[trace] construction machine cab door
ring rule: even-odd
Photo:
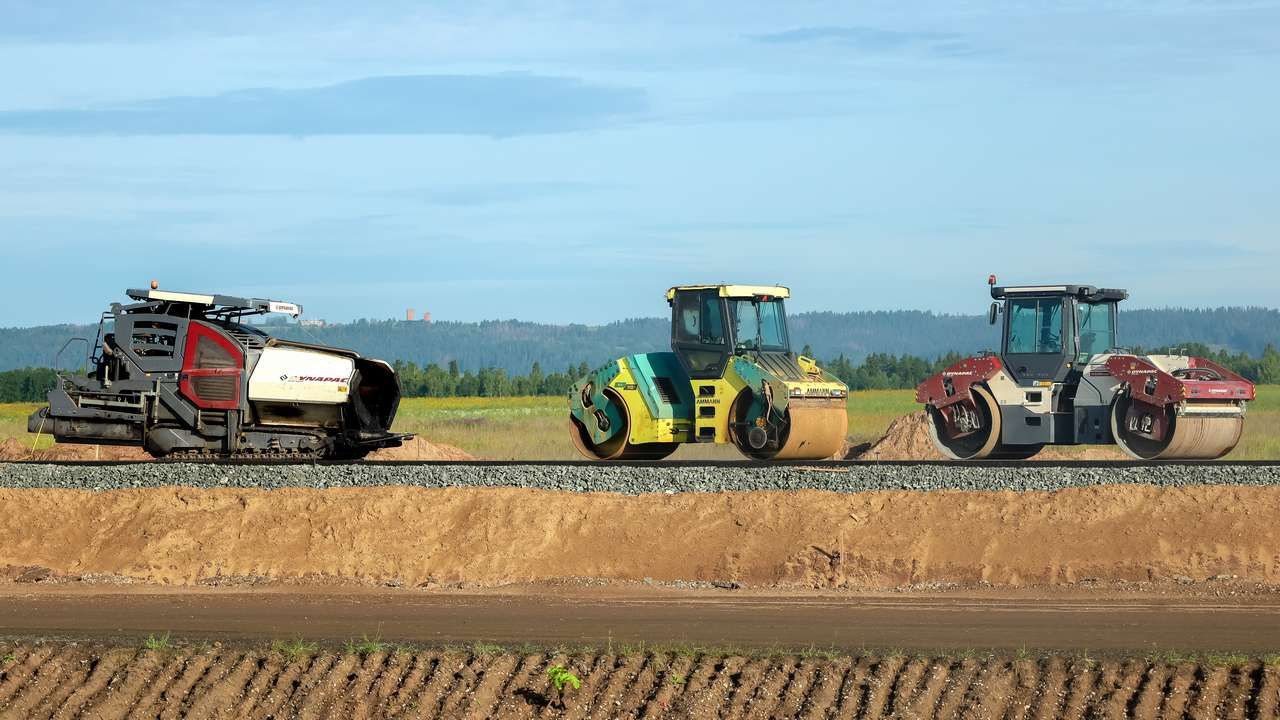
[[[691,290],[677,290],[672,301],[672,349],[691,379],[718,379],[722,377],[730,355],[732,341],[726,321],[726,304],[716,288]]]
[[[1029,386],[1044,382],[1065,382],[1072,367],[1076,352],[1074,300],[1061,292],[1030,295],[1010,295],[1005,302],[1005,320],[1002,359],[1007,370],[1021,386]]]

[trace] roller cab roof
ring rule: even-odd
[[[1015,296],[1040,295],[1063,295],[1075,297],[1084,302],[1093,303],[1125,300],[1128,296],[1127,291],[1122,289],[1115,289],[1099,288],[1087,285],[1068,285],[1002,286],[991,286],[991,296],[995,299],[1003,299]]]
[[[676,286],[669,289],[666,296],[669,301],[673,300],[677,291],[718,290],[721,297],[740,298],[749,298],[759,296],[766,296],[778,298],[788,298],[790,294],[789,288],[781,286],[714,284],[708,285],[696,285]]]

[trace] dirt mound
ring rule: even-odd
[[[925,411],[920,410],[894,420],[883,436],[869,446],[847,446],[838,458],[843,459],[869,461],[884,460],[947,460],[935,447],[930,436],[929,420]],[[1129,456],[1115,446],[1066,446],[1062,447],[1046,447],[1031,459],[1045,461],[1083,461],[1128,460]]]
[[[573,577],[636,581],[734,581],[751,586],[884,588],[924,582],[984,583],[1012,585],[1075,583],[1084,579],[1139,581],[1235,575],[1244,580],[1279,583],[1280,487],[1110,485],[1046,492],[881,491],[850,494],[816,491],[655,494],[635,496],[506,488],[465,488],[203,489],[180,487],[95,492],[63,489],[0,490],[0,566],[49,568],[55,576],[125,576],[146,582],[189,585],[228,577],[419,584],[462,582],[492,585]]]
[[[12,437],[0,442],[0,461],[21,461],[25,460],[48,461],[151,461],[153,457],[140,448],[127,446],[67,444],[56,444],[49,448],[33,451],[30,444],[24,444]]]
[[[478,459],[462,449],[449,445],[432,443],[421,437],[417,436],[412,440],[399,447],[382,449],[372,452],[366,459],[370,461],[399,461],[444,460],[470,461]]]
[[[515,718],[544,717],[762,717],[935,718],[972,717],[1132,717],[1144,720],[1160,717],[1275,717],[1280,667],[1256,661],[1211,664],[1091,658],[913,657],[903,655],[814,657],[781,654],[755,657],[702,653],[653,652],[620,655],[552,652],[523,655],[502,652],[452,651],[400,652],[381,644],[335,653],[299,643],[272,650],[184,649],[163,651],[48,644],[6,647],[0,677],[0,715],[17,718],[90,717],[400,717]],[[581,681],[579,688],[556,692],[547,671],[561,665]]]
[[[128,446],[66,444],[59,443],[49,448],[33,451],[30,444],[24,444],[12,437],[0,442],[0,461],[109,461],[147,462],[155,459],[141,448]],[[377,450],[366,458],[371,461],[455,460],[467,461],[477,459],[463,450],[449,445],[431,443],[419,436],[402,447]]]

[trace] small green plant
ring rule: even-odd
[[[359,641],[349,639],[345,645],[345,649],[348,654],[358,655],[364,657],[374,653],[384,652],[388,649],[389,644],[381,640],[380,636],[370,637],[366,635]]]
[[[148,635],[143,644],[143,649],[154,651],[159,651],[168,650],[172,648],[170,632],[161,636],[153,635]]]
[[[668,676],[667,680],[669,684],[676,687],[683,687],[687,681],[685,674],[676,674],[672,674]]]
[[[4,664],[8,664],[16,662],[16,654],[12,653],[7,653],[0,661]]]
[[[299,637],[289,641],[283,641],[277,640],[273,642],[271,647],[273,651],[279,653],[290,663],[295,662],[304,657],[308,657],[314,654],[318,649],[318,645],[314,643],[310,643],[306,642]]]
[[[1261,661],[1264,665],[1273,666],[1280,666],[1280,653],[1273,653],[1262,656]]]
[[[577,690],[581,688],[581,681],[578,676],[564,666],[557,664],[547,669],[546,673],[556,693],[555,706],[561,709],[565,708],[564,699],[566,688]]]

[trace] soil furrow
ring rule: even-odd
[[[612,672],[608,676],[606,681],[593,701],[589,716],[590,718],[603,720],[614,717],[618,710],[622,694],[647,661],[647,656],[638,654],[630,657],[621,658],[614,663]],[[548,696],[554,697],[554,690]]]
[[[578,717],[584,717],[594,710],[594,705],[585,694],[580,695],[566,708],[559,708],[551,702],[557,695],[547,670],[558,665],[578,675],[580,680],[593,666],[593,657],[577,655],[571,656],[559,651],[549,657],[542,673],[530,678],[530,687],[540,696],[548,701],[537,709],[536,716],[560,720],[565,717],[565,712],[581,706],[583,714]],[[600,666],[606,682],[611,673],[614,664],[612,660],[608,663]]]
[[[1196,665],[1188,663],[1181,663],[1173,670],[1169,682],[1169,689],[1162,704],[1159,716],[1161,720],[1181,720],[1192,696],[1192,689],[1197,680],[1198,669]]]
[[[898,717],[909,719],[926,718],[933,718],[934,710],[951,675],[953,663],[946,659],[935,659],[930,665],[923,678],[920,690],[909,702],[901,706],[901,711],[897,713]]]
[[[447,718],[457,718],[462,717],[468,708],[473,692],[483,680],[490,668],[501,659],[499,655],[475,654],[470,661],[455,677],[455,681],[447,691],[440,706],[440,716]]]
[[[1202,668],[1198,675],[1199,681],[1196,686],[1194,696],[1187,713],[1193,718],[1221,718],[1218,709],[1222,695],[1228,681],[1231,670],[1223,666],[1208,668]]]
[[[875,671],[868,680],[868,693],[863,712],[863,717],[870,718],[881,718],[885,716],[885,711],[891,698],[899,673],[906,663],[905,655],[892,655],[881,659]]]
[[[1041,685],[1040,663],[1027,659],[1021,659],[1012,663],[1013,680],[1009,695],[1009,700],[1005,714],[1006,720],[1029,720],[1032,714],[1035,700]]]
[[[965,658],[959,664],[958,668],[953,668],[950,677],[939,698],[937,716],[941,718],[953,718],[958,716],[968,697],[971,689],[977,680],[983,665],[981,661],[975,658]]]
[[[694,695],[687,691],[685,696],[690,698],[692,702],[684,712],[685,716],[697,718],[705,718],[718,717],[726,705],[735,686],[732,677],[743,670],[747,663],[746,658],[736,657],[718,658],[715,667],[715,674],[708,680],[706,688]]]
[[[282,679],[286,671],[277,653],[270,653],[258,659],[255,670],[246,685],[244,692],[230,715],[236,718],[249,718],[251,710],[262,703],[273,684]]]
[[[783,693],[775,712],[778,716],[794,718],[799,717],[808,699],[823,666],[826,662],[810,658],[801,661],[794,671]]]
[[[52,693],[58,692],[59,685],[78,661],[74,652],[64,648],[54,653],[39,665],[9,702],[0,707],[4,708],[0,715],[4,720],[29,718],[33,710]]]
[[[795,657],[787,657],[774,662],[765,674],[752,697],[748,702],[745,715],[748,720],[759,720],[772,717],[774,709],[779,705],[786,688],[790,683],[797,669],[797,662]]]
[[[1256,708],[1255,717],[1264,718],[1280,717],[1280,665],[1268,663],[1263,667],[1261,677],[1257,685],[1255,702]]]
[[[671,659],[662,674],[657,688],[646,705],[641,717],[648,719],[666,717],[673,707],[675,699],[689,685],[689,677],[694,665],[694,659],[687,655],[676,655]]]
[[[65,662],[66,671],[60,680],[27,714],[27,718],[51,718],[70,696],[91,677],[93,672],[101,662],[100,658],[89,652],[82,652],[73,653]]]
[[[369,710],[367,700],[375,683],[382,679],[387,672],[387,667],[394,653],[385,651],[381,651],[368,654],[355,672],[356,676],[343,694],[342,702],[336,705],[332,715],[353,720],[366,720]]]
[[[545,658],[542,654],[524,656],[500,693],[500,702],[494,713],[494,718],[532,717],[534,706],[538,706],[539,698],[533,697],[529,684],[534,675],[543,670]]]
[[[215,680],[205,685],[205,692],[193,693],[194,697],[184,718],[199,720],[234,717],[234,710],[244,695],[253,677],[259,668],[261,657],[256,653],[245,653],[228,670]]]
[[[161,709],[156,714],[159,720],[176,720],[181,717],[184,706],[188,699],[190,690],[207,674],[212,666],[212,657],[206,653],[201,653],[188,658],[183,670],[169,686],[161,694],[159,700]]]
[[[1218,713],[1226,720],[1246,720],[1247,710],[1251,703],[1255,672],[1259,670],[1259,665],[1255,663],[1245,663],[1232,668],[1228,682],[1218,706]]]
[[[1057,657],[1052,657],[1043,662],[1043,669],[1041,676],[1039,696],[1035,703],[1034,711],[1031,717],[1035,720],[1054,720],[1059,717],[1067,697],[1070,680],[1066,665],[1062,659]]]
[[[1129,716],[1141,720],[1153,720],[1158,717],[1160,705],[1166,693],[1172,669],[1167,665],[1162,663],[1155,663],[1149,667],[1129,707]]]
[[[930,663],[924,658],[917,657],[912,659],[902,668],[897,677],[883,712],[887,716],[900,716],[910,704],[911,701],[921,689],[920,685],[927,668]]]
[[[837,658],[823,664],[820,669],[800,716],[804,720],[824,720],[832,715],[838,701],[839,693],[854,663],[848,658]]]
[[[439,656],[432,654],[423,654],[414,658],[407,673],[400,681],[386,702],[389,716],[398,716],[404,712],[408,704],[417,696],[418,692],[435,671],[440,660]]]
[[[865,705],[867,697],[870,691],[868,680],[877,667],[878,661],[870,657],[864,656],[857,659],[845,677],[838,694],[838,705],[834,716],[840,720],[851,720],[866,716],[862,711]]]
[[[389,704],[389,700],[397,693],[414,667],[414,656],[408,652],[398,650],[391,653],[384,669],[377,682],[371,689],[369,695],[361,699],[361,704],[362,711],[367,712],[375,707],[386,710]]]
[[[93,703],[112,683],[135,659],[137,655],[136,651],[124,649],[103,651],[100,661],[94,668],[84,683],[77,688],[66,699],[52,714],[53,718],[68,718],[80,716],[85,707]]]
[[[334,716],[335,697],[349,686],[356,675],[355,671],[361,659],[355,655],[346,655],[340,657],[330,670],[320,677],[314,686],[308,691],[300,704],[292,703],[296,709],[298,720],[317,720],[321,718]]]
[[[439,710],[449,691],[457,682],[459,677],[466,669],[470,660],[470,656],[457,652],[446,652],[441,656],[432,673],[425,683],[421,685],[419,692],[411,697],[406,704],[403,715],[408,718],[434,718],[440,716]]]
[[[213,656],[210,661],[209,666],[197,681],[186,693],[181,714],[181,718],[187,718],[195,704],[208,694],[213,688],[233,670],[237,667],[243,655],[226,653]]]
[[[13,689],[40,663],[32,657],[40,648],[23,645],[7,646],[0,650],[4,653],[4,658],[0,662],[0,709],[12,693]]]
[[[1149,667],[1145,661],[1129,660],[1120,666],[1110,687],[1103,686],[1097,699],[1093,704],[1093,717],[1112,718],[1124,718],[1129,716],[1130,708]]]
[[[968,698],[960,717],[978,720],[997,720],[1003,717],[1005,710],[1008,705],[1014,679],[1008,664],[1003,660],[989,659],[973,686],[980,689],[979,693]]]
[[[37,646],[23,653],[15,652],[15,659],[9,666],[2,681],[0,681],[0,710],[4,710],[10,701],[19,691],[38,671],[41,666],[54,655],[56,648],[52,646]]]
[[[1096,683],[1100,674],[1097,664],[1094,660],[1077,658],[1070,663],[1066,693],[1059,717],[1063,720],[1082,720],[1085,716],[1086,711]]]
[[[757,658],[749,661],[738,671],[728,676],[728,680],[732,686],[727,702],[721,709],[719,717],[723,720],[739,720],[745,716],[747,707],[764,677],[772,662],[763,658]]]
[[[638,717],[646,702],[654,692],[660,675],[666,666],[667,656],[651,652],[635,678],[626,689],[621,698],[615,716],[621,718]]]
[[[303,693],[325,672],[338,660],[334,655],[322,654],[308,658],[301,658],[285,666],[283,674],[277,678],[268,692],[264,701],[260,706],[253,708],[250,717],[256,720],[272,717],[299,693]]]
[[[475,720],[483,720],[491,717],[501,698],[501,692],[516,671],[519,658],[514,655],[501,655],[487,668],[471,693],[465,717]]]
[[[144,650],[132,652],[133,658],[123,671],[123,676],[117,680],[113,679],[110,685],[87,703],[83,711],[83,717],[123,718],[127,716],[140,699],[142,695],[157,684],[168,663],[154,652]]]
[[[581,667],[580,679],[583,683],[579,691],[579,701],[564,710],[561,716],[567,720],[583,720],[593,711],[605,687],[612,676],[619,658],[611,653],[607,653],[590,660],[575,659],[581,665],[576,665],[563,656],[552,658],[547,661],[541,674],[530,679],[529,684],[529,692],[525,698],[532,704],[539,704],[539,712],[546,714],[551,710],[550,705],[551,700],[549,679],[546,675],[546,669],[558,664],[563,665],[577,673]]]

